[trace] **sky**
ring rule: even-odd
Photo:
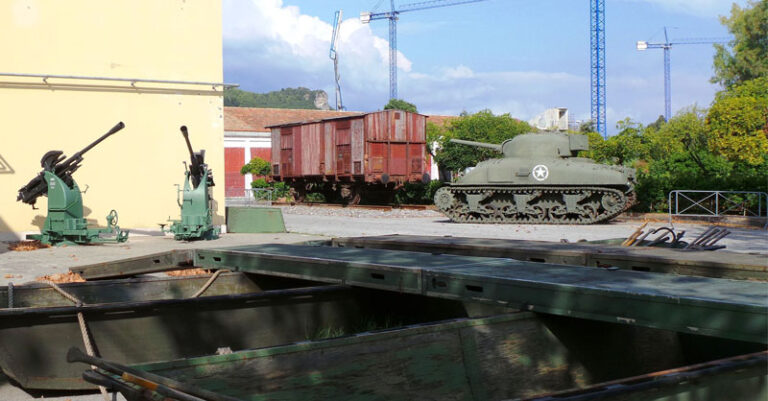
[[[525,121],[552,107],[568,107],[572,120],[590,119],[590,49],[589,0],[487,0],[482,2],[402,13],[397,28],[399,97],[416,105],[421,113],[451,115],[488,109],[497,114],[507,113]],[[328,58],[335,10],[343,10],[338,55],[343,100],[346,110],[367,111],[380,110],[389,101],[388,45],[388,20],[378,20],[363,25],[358,17],[362,11],[388,11],[389,0],[223,0],[223,22],[224,79],[247,91],[266,92],[297,86],[327,91],[330,105],[335,105],[333,62]],[[693,38],[728,38],[728,31],[720,23],[719,16],[730,14],[732,0],[606,0],[606,102],[608,133],[616,133],[615,123],[628,117],[645,124],[655,121],[664,111],[663,50],[636,51],[636,40],[664,41],[663,27],[667,26],[671,41]],[[719,87],[711,82],[713,45],[677,45],[671,51],[672,113],[693,105],[708,107]],[[395,0],[396,7],[419,0]],[[739,0],[735,2],[743,7],[747,0]]]

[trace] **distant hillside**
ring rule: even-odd
[[[299,88],[285,88],[280,90],[267,93],[255,93],[234,88],[226,89],[224,93],[224,106],[230,106],[272,108],[301,109],[312,109],[329,110],[328,100],[328,96],[326,92],[322,90],[312,90],[301,87]]]

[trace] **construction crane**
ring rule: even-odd
[[[606,118],[605,51],[605,0],[590,0],[590,46],[591,50],[590,54],[591,76],[591,119],[595,126],[596,131],[605,138],[607,139],[606,123]]]
[[[362,23],[369,23],[374,20],[389,19],[389,68],[390,90],[390,99],[398,99],[397,80],[397,30],[396,25],[399,14],[407,12],[458,5],[463,4],[480,2],[485,0],[436,0],[413,3],[403,5],[399,9],[395,9],[394,0],[390,0],[390,11],[377,13],[373,12],[361,12],[360,18]]]
[[[671,42],[668,37],[667,28],[665,25],[664,30],[665,42],[657,43],[653,43],[645,41],[637,41],[636,47],[638,51],[643,51],[647,49],[658,49],[660,48],[664,50],[664,79],[665,101],[665,121],[669,121],[671,114],[671,89],[670,66],[670,51],[673,45],[690,44],[709,44],[726,43],[730,40],[727,38],[700,38],[682,39]]]
[[[335,12],[335,14],[329,57],[333,62],[335,78],[336,111],[344,110],[341,93],[340,82],[340,77],[338,67],[338,60],[337,47],[343,13],[343,9]]]

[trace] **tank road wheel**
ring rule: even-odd
[[[601,203],[606,212],[610,214],[614,212],[617,208],[621,206],[621,199],[616,194],[612,193],[605,193],[601,199]]]
[[[586,223],[592,222],[597,218],[600,205],[596,202],[589,202],[581,205],[580,216],[580,220]]]
[[[437,208],[442,211],[446,211],[451,209],[454,205],[456,201],[455,195],[446,187],[442,187],[437,190],[434,197],[434,202]]]
[[[547,211],[541,203],[536,203],[538,204],[533,205],[528,209],[526,214],[528,218],[530,223],[542,223],[546,221]]]
[[[568,217],[566,208],[560,204],[554,204],[548,208],[548,212],[549,220],[555,223],[562,224],[567,224]]]

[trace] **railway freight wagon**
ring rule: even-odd
[[[298,201],[302,200],[308,192],[320,192],[329,202],[339,198],[351,204],[357,204],[361,199],[389,202],[393,200],[395,190],[405,182],[428,182],[430,178],[425,139],[426,115],[397,110],[386,110],[371,113],[270,126],[271,131],[273,180],[287,182],[294,190]]]

